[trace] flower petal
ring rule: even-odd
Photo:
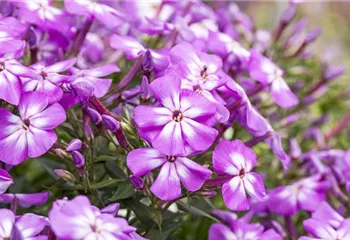
[[[55,128],[59,125],[66,120],[66,115],[65,111],[61,105],[57,103],[55,103],[43,111],[37,114],[36,114],[29,118],[30,122],[30,125],[43,130],[51,130]]]
[[[205,120],[215,114],[216,110],[216,105],[208,100],[202,95],[194,91],[188,90],[182,90],[180,103],[181,105],[181,110],[184,116],[192,119],[201,118],[206,118],[202,120]]]
[[[0,122],[0,130],[1,128],[0,135],[0,139],[2,139],[8,136],[21,129],[23,129],[22,124],[22,120],[17,116],[11,113],[8,109],[0,108],[0,117],[1,115]]]
[[[46,203],[49,197],[49,193],[47,192],[43,192],[39,193],[21,194],[15,194],[15,195],[18,200],[19,205],[24,208],[28,208],[32,206],[37,206]]]
[[[247,210],[249,209],[249,205],[248,200],[246,196],[245,190],[243,182],[241,178],[237,176],[238,177],[234,177],[229,181],[223,184],[222,189],[222,193],[225,204],[230,210],[237,211],[242,211]]]
[[[178,76],[172,75],[166,75],[164,76],[156,79],[150,84],[150,88],[154,95],[161,104],[165,107],[172,111],[179,110],[180,110],[180,94],[181,80]]]
[[[236,236],[228,227],[224,225],[219,223],[216,223],[211,225],[209,231],[208,240],[239,240]]]
[[[28,129],[30,130],[26,132],[26,134],[28,145],[28,156],[31,158],[39,157],[40,156],[47,152],[54,144],[57,140],[57,136],[53,130],[42,130],[32,126]]]
[[[188,118],[184,118],[181,122],[182,132],[187,143],[196,150],[201,151],[207,150],[213,143],[218,133],[219,132],[215,129],[202,124],[192,120]]]
[[[312,235],[312,236],[321,238],[322,239],[337,239],[337,232],[329,225],[325,222],[313,219],[308,219],[303,222],[303,223],[305,230]]]
[[[134,120],[138,127],[141,128],[148,128],[148,127],[152,128],[160,126],[163,126],[169,122],[172,121],[172,113],[167,108],[159,107],[143,106],[139,106],[135,108],[134,113]]]
[[[73,58],[71,59],[59,62],[56,63],[50,66],[44,68],[43,71],[47,73],[58,73],[63,72],[67,70],[73,66],[76,62],[76,58]]]
[[[0,194],[4,193],[9,187],[13,182],[13,180],[10,174],[6,171],[2,169],[0,169]],[[1,195],[0,197],[1,199]]]
[[[175,161],[176,170],[179,177],[181,181],[187,190],[192,191],[196,191],[200,189],[204,183],[211,175],[211,171],[208,169],[194,162],[187,158],[183,157],[178,157]]]
[[[184,154],[186,152],[185,150],[184,141],[182,136],[183,132],[181,128],[181,124],[177,122],[173,121],[170,121],[170,122],[166,124],[164,128],[153,138],[152,143],[153,147],[155,148],[164,154],[172,156],[176,156]]]
[[[250,173],[246,173],[243,179],[244,179],[244,186],[247,192],[251,197],[257,201],[259,201],[263,200],[263,199],[266,194],[265,188],[262,180],[259,174],[252,172],[248,172]]]
[[[297,105],[298,105],[299,101],[298,97],[292,92],[286,82],[281,78],[280,78],[273,81],[271,87],[271,94],[273,99],[276,104],[283,108],[289,109]]]
[[[165,201],[168,201],[173,200],[177,198],[181,195],[181,191],[180,180],[177,174],[175,164],[168,162],[163,165],[157,178],[152,185],[150,189],[157,197]]]
[[[13,212],[7,209],[0,209],[0,217],[1,215],[0,222],[0,237],[2,238],[6,238],[10,239],[14,224],[15,220],[15,216],[14,216]]]
[[[155,149],[149,148],[142,148],[140,149],[136,149],[128,153],[127,158],[127,165],[134,175],[138,176],[142,176],[146,174],[152,170],[160,166],[166,162],[166,160],[165,155],[161,153]]]
[[[26,136],[24,128],[23,130],[19,130],[15,132],[7,137],[0,140],[0,160],[7,164],[12,165],[17,165],[21,163],[26,159],[28,151],[27,148],[27,141]]]
[[[46,94],[39,92],[33,91],[35,92],[29,92],[22,94],[22,95],[18,108],[22,120],[27,119],[32,116],[42,111],[47,107],[48,103],[48,98]]]
[[[11,73],[5,70],[5,71],[0,72],[0,90],[1,88],[0,95],[0,99],[2,99],[14,105],[18,105],[18,104],[20,100],[22,88],[22,84],[19,78]]]
[[[121,71],[120,70],[120,68],[114,63],[111,63],[98,67],[82,71],[84,72],[84,76],[99,77],[103,77],[109,75],[113,73]]]
[[[16,229],[20,232],[20,236],[24,239],[34,237],[40,233],[49,223],[45,218],[34,214],[28,213],[29,214],[25,214],[17,219],[16,220]]]
[[[141,54],[147,50],[135,39],[131,37],[127,36],[119,36],[115,34],[113,35],[112,35],[110,39],[110,43],[111,47],[120,50],[124,51],[127,58],[130,59],[134,59],[140,56],[140,54]]]

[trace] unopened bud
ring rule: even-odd
[[[217,195],[217,192],[214,190],[204,190],[200,192],[199,195],[205,197],[213,197]]]
[[[113,132],[116,132],[120,127],[120,123],[116,119],[111,116],[103,114],[102,117],[103,121],[108,129]]]
[[[281,121],[281,125],[284,126],[290,125],[294,123],[300,119],[300,115],[299,113],[295,113],[295,114],[290,115],[285,118]]]
[[[0,3],[0,13],[2,16],[3,17],[8,17],[12,15],[13,13],[14,8],[13,4],[8,1],[3,1],[1,2]]]
[[[82,147],[82,141],[79,139],[73,139],[68,145],[66,149],[67,152],[75,151],[76,150],[80,150]]]
[[[73,174],[66,170],[60,169],[56,169],[55,168],[54,173],[58,176],[63,180],[69,182],[74,182],[75,180],[75,178]]]
[[[281,18],[281,22],[285,24],[289,24],[292,21],[296,14],[296,5],[294,4],[290,4],[288,8],[284,11]]]
[[[291,139],[290,140],[289,153],[291,158],[295,159],[299,158],[302,154],[302,151],[296,139],[293,138]]]
[[[142,178],[137,176],[131,175],[130,178],[131,183],[133,184],[135,188],[140,190],[143,189],[144,185],[144,182]]]
[[[102,122],[102,118],[100,114],[95,109],[88,107],[87,106],[86,111],[92,122],[96,124],[97,125],[98,125]]]
[[[311,43],[317,39],[317,37],[321,34],[321,30],[320,28],[316,28],[312,30],[307,33],[304,43],[306,45]]]
[[[324,72],[323,75],[323,79],[326,81],[330,81],[336,78],[337,78],[342,75],[346,72],[346,68],[342,66],[338,66],[336,67],[327,67]]]
[[[85,164],[85,160],[83,155],[80,152],[76,151],[72,151],[72,156],[73,162],[77,167],[78,168],[83,168]]]
[[[147,77],[145,76],[142,77],[142,78],[140,90],[140,98],[143,100],[148,100],[150,97],[150,90],[149,81]]]
[[[153,69],[153,65],[151,52],[148,50],[147,50],[143,57],[142,61],[142,65],[143,71],[147,72],[151,72]]]

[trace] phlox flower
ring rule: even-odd
[[[15,165],[22,163],[27,157],[33,158],[41,156],[49,150],[57,140],[57,137],[53,129],[66,120],[66,115],[64,110],[57,102],[49,107],[47,94],[37,92],[29,92],[23,94],[18,106],[19,116],[15,115],[8,110],[0,107],[0,127],[3,131],[0,131],[0,160],[6,163],[6,164]]]
[[[174,75],[167,75],[153,81],[150,85],[151,91],[160,104],[160,107],[152,106],[139,106],[134,109],[134,120],[139,129],[139,134],[154,145],[152,146],[164,154],[171,156],[176,156],[183,155],[190,152],[203,151],[209,148],[213,143],[218,133],[216,129],[206,125],[207,121],[213,117],[216,111],[216,105],[211,102],[199,93],[189,90],[181,90],[181,79]]]
[[[127,157],[127,165],[133,173],[133,175],[139,177],[147,174],[154,169],[160,167],[161,169],[157,178],[152,185],[150,189],[156,196],[165,201],[167,201],[175,199],[181,195],[181,188],[180,181],[186,189],[193,192],[199,190],[207,179],[211,176],[211,171],[208,169],[183,156],[168,156],[152,148],[143,148],[141,149],[137,149],[130,152]]]
[[[227,181],[222,186],[222,193],[225,204],[229,209],[237,211],[249,210],[249,205],[246,192],[253,198],[257,200],[263,199],[265,192],[264,184],[261,178],[257,173],[251,172],[252,168],[256,165],[256,156],[254,152],[243,144],[240,140],[231,141],[223,140],[216,148],[213,153],[213,166],[216,173],[226,175]]]

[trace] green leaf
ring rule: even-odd
[[[96,189],[100,189],[106,187],[108,187],[115,184],[120,183],[125,181],[125,179],[109,179],[104,181],[103,181],[95,184],[91,186],[91,188]]]
[[[124,171],[117,165],[116,161],[108,161],[105,163],[105,167],[107,171],[110,176],[110,177],[114,178],[123,179],[128,179],[128,178]]]
[[[209,218],[215,221],[217,221],[217,219],[212,216],[204,211],[198,208],[191,206],[188,205],[180,201],[178,201],[177,204],[178,208],[183,211],[190,213],[197,216],[201,216]]]
[[[111,161],[115,161],[116,159],[116,158],[111,156],[105,155],[101,155],[97,157],[96,158],[95,163],[104,162]]]
[[[161,231],[158,229],[154,228],[150,230],[146,237],[150,239],[164,240],[168,239],[168,238],[175,230],[179,229],[182,223],[181,222],[167,221],[162,224],[162,231]]]
[[[131,198],[133,199],[130,199],[122,201],[126,207],[127,208],[131,209],[135,214],[138,220],[148,227],[152,226],[154,222],[152,218],[153,212],[151,208],[140,202],[135,198]]]
[[[118,187],[117,191],[114,194],[109,200],[114,202],[115,201],[121,200],[125,199],[130,198],[134,195],[134,189],[133,185],[129,182],[126,181],[126,182],[121,183]]]

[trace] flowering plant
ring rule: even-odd
[[[320,33],[319,29],[306,31],[306,20],[297,18],[298,1],[290,1],[273,31],[261,30],[253,19],[232,2],[215,2],[162,0],[150,1],[66,0],[62,1],[38,0],[5,0],[0,3],[0,239],[98,240],[187,239],[231,240],[286,239],[350,239],[350,149],[344,132],[350,121],[349,113],[326,132],[328,108],[318,116],[313,112],[314,106],[327,91],[329,83],[343,74],[346,68],[322,63],[309,49]],[[313,80],[320,73],[320,80]]]

